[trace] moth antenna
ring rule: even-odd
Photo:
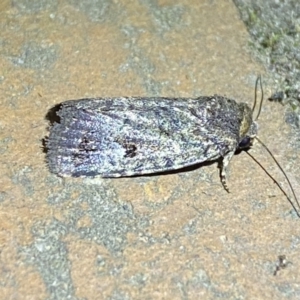
[[[257,90],[258,82],[260,75],[259,75],[256,80],[255,87],[254,101],[252,109],[252,114],[254,111],[256,106],[257,100]]]
[[[263,87],[262,84],[262,80],[261,75],[259,75],[256,80],[255,87],[255,94],[254,103],[252,109],[252,114],[254,111],[256,106],[257,100],[257,95],[258,85],[258,81],[260,84],[261,94],[261,98],[259,108],[257,115],[255,119],[255,121],[257,121],[261,111],[264,97]]]
[[[266,150],[272,158],[283,174],[286,179],[294,197],[296,202],[299,209],[300,211],[300,206],[294,190],[288,177],[283,169],[278,162],[274,156],[264,143],[257,137],[254,138],[266,149]],[[291,205],[295,211],[298,217],[300,218],[300,215],[296,207],[290,198],[280,185],[277,180],[275,180],[271,174],[261,165],[261,163],[256,160],[253,155],[252,155],[246,151],[247,154],[259,165],[274,182],[283,193],[286,197]]]
[[[255,121],[257,121],[261,112],[263,102],[264,98],[264,93],[263,88],[261,75],[259,75],[260,86],[261,92],[261,99],[259,109],[257,115],[255,119]]]

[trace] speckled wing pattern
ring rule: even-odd
[[[50,127],[50,132],[47,144],[47,158],[50,171],[62,176],[94,176],[111,177],[128,176],[153,173],[177,169],[203,162],[217,159],[221,157],[228,160],[226,166],[240,143],[247,134],[248,129],[252,122],[252,113],[248,105],[220,96],[211,97],[185,98],[143,98],[135,97],[97,98],[74,100],[63,102],[57,114],[61,120]],[[248,124],[246,129],[241,130],[246,116]]]

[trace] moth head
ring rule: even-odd
[[[258,127],[257,123],[253,120],[252,115],[252,111],[247,104],[243,103],[242,104],[241,108],[242,110],[242,120],[241,122],[239,135],[240,137],[239,142],[238,149],[242,149],[249,148],[252,144],[253,140],[256,136],[258,131]]]

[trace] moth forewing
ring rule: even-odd
[[[47,156],[50,171],[61,176],[92,176],[113,177],[139,175],[174,170],[212,160],[223,158],[222,181],[226,187],[226,169],[235,151],[251,131],[251,138],[255,127],[253,123],[251,109],[245,104],[220,96],[215,95],[211,97],[185,98],[142,98],[136,97],[98,98],[74,100],[63,102],[57,112],[60,122],[55,122],[51,128],[47,144],[48,151]]]

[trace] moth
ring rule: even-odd
[[[148,174],[175,170],[207,161],[222,159],[221,178],[223,185],[227,189],[226,180],[227,168],[234,153],[239,149],[250,147],[254,138],[257,134],[257,125],[252,116],[252,111],[246,103],[238,103],[234,100],[216,95],[209,97],[187,98],[137,97],[97,98],[74,100],[62,102],[55,114],[60,118],[50,129],[50,133],[47,142],[47,158],[50,171],[61,176],[89,176],[116,177]]]
[[[221,159],[222,163],[220,175],[224,188],[229,191],[226,182],[228,165],[235,152],[241,149],[249,149],[255,139],[266,149],[285,177],[296,201],[296,206],[280,185],[271,175],[250,153],[246,152],[266,173],[276,184],[286,197],[299,218],[300,205],[289,179],[282,168],[266,145],[257,137],[258,127],[256,122],[261,111],[263,100],[262,81],[260,75],[255,82],[255,97],[252,109],[245,103],[239,103],[232,99],[216,95],[209,97],[203,96],[196,98],[133,97],[115,97],[93,98],[65,101],[51,109],[46,116],[52,123],[49,135],[44,141],[44,147],[49,168],[51,172],[64,177],[85,177],[89,176],[116,177],[151,174],[177,170],[202,163]],[[260,82],[261,94],[261,99],[257,115],[254,121],[253,115],[256,105],[258,81]]]

